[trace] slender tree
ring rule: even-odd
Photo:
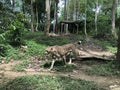
[[[39,24],[38,20],[39,16],[38,18],[38,13],[37,4],[36,6],[36,31],[38,31],[38,24]]]
[[[96,0],[95,5],[95,33],[97,36],[97,25],[98,13],[98,0]]]
[[[115,12],[117,5],[118,0],[113,0],[112,11],[112,33],[115,37],[116,36],[115,27]]]
[[[33,0],[31,0],[31,32],[34,32],[34,23],[33,25],[34,21],[34,17],[33,4]]]
[[[45,30],[45,35],[48,36],[49,36],[50,23],[50,13],[51,1],[50,0],[46,0],[45,4],[46,2],[45,6],[46,4],[46,11],[45,9],[46,13],[46,17]]]
[[[67,20],[69,20],[70,16],[70,10],[69,6],[70,4],[70,0],[68,0],[67,5]]]
[[[69,1],[65,0],[64,1],[64,19],[66,22],[67,18],[67,2]],[[65,25],[64,24],[64,29],[66,34],[68,34],[68,28],[67,27],[69,26]]]
[[[117,60],[119,64],[120,64],[120,23],[119,21],[119,26],[118,39],[118,45],[117,48],[118,46],[117,53]],[[119,66],[120,69],[120,65]],[[120,21],[120,18],[119,19]]]
[[[76,21],[77,19],[77,7],[76,3],[77,5],[77,0],[74,0],[74,9],[73,13],[74,11],[73,17],[73,21]]]
[[[67,0],[64,0],[64,20],[67,20]]]
[[[84,27],[84,31],[86,38],[87,36],[87,0],[85,0],[85,16]]]
[[[14,12],[15,8],[15,0],[11,0],[12,4],[11,2],[12,6],[12,12]]]
[[[67,0],[67,6],[66,7],[67,11],[66,9],[67,13],[67,21],[69,21],[70,12],[69,8],[70,0]],[[67,23],[66,28],[66,33],[67,31],[66,35],[67,34],[69,33],[68,29],[69,25]]]
[[[77,12],[76,13],[77,17],[76,17],[78,21],[80,13],[80,2],[82,1],[78,0],[77,0],[77,4],[78,4],[77,8]]]
[[[54,9],[55,7],[54,14],[54,21],[53,30],[54,34],[57,30],[58,18],[58,6],[59,0],[54,0]]]
[[[26,1],[22,0],[22,10],[24,15],[25,13],[25,9],[24,4],[25,6],[25,2]]]

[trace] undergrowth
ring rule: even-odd
[[[86,73],[89,75],[94,75],[107,76],[120,76],[120,72],[117,66],[117,65],[116,61],[112,61],[107,63],[101,64],[96,65],[89,69],[86,69],[85,72]]]
[[[15,47],[12,46],[7,44],[1,44],[0,46],[3,47],[3,50],[0,51],[0,63],[2,59],[3,60],[6,62],[9,62],[11,59],[16,60],[22,60],[27,59],[32,56],[39,56],[37,57],[42,58],[43,55],[45,51],[46,46],[41,44],[37,44],[36,42],[32,41],[26,41],[26,44],[27,48]]]
[[[4,48],[0,51],[0,61],[3,60],[6,62],[8,62],[12,59],[16,60],[21,59],[25,56],[19,52],[18,48],[15,48],[10,45],[6,44],[1,44],[0,47]]]
[[[26,43],[27,47],[28,48],[24,49],[27,55],[28,54],[30,56],[37,56],[42,57],[44,54],[46,47],[45,45],[41,44],[37,44],[36,42],[32,41],[27,41]]]
[[[114,43],[109,41],[103,40],[94,40],[93,42],[97,45],[101,46],[104,50],[107,50],[113,52],[111,53],[116,53],[117,51],[117,46],[116,48],[117,43],[116,45],[114,40]]]
[[[27,47],[28,48],[15,47],[8,44],[10,43],[4,43],[0,44],[0,47],[4,47],[4,48],[2,51],[0,48],[0,60],[3,60],[3,57],[5,61],[8,62],[12,59],[15,60],[22,60],[27,59],[32,56],[39,56],[37,57],[41,58],[45,55],[43,55],[45,51],[45,49],[47,46],[60,45],[61,45],[73,42],[78,41],[84,38],[80,37],[82,36],[77,35],[63,36],[53,37],[49,37],[44,35],[43,32],[36,32],[32,33],[30,32],[26,32],[26,33],[23,38],[24,40],[24,45],[22,45]]]
[[[34,76],[28,76],[18,77],[14,79],[3,85],[0,85],[0,90],[107,90],[101,86],[98,85],[91,81],[87,81],[79,79],[75,79],[68,77],[60,76],[56,76],[52,75],[54,76],[42,75],[43,76],[39,75],[41,76],[37,75],[32,75]]]
[[[84,40],[84,36],[80,35],[70,34],[72,35],[64,36],[56,36],[58,37],[49,36],[51,37],[45,36],[43,32],[36,32],[32,33],[28,32],[24,38],[26,40],[30,40],[34,41],[39,44],[42,44],[47,46],[60,45],[67,44],[68,43],[75,42],[80,40]]]
[[[76,68],[78,67],[73,64],[68,64],[64,65],[63,61],[59,60],[56,60],[54,65],[53,70],[60,72],[65,72],[63,73],[68,72],[73,72],[73,70],[78,69]],[[49,61],[46,62],[42,64],[44,65],[40,65],[45,68],[50,68],[51,64],[51,62]]]

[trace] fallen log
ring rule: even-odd
[[[88,50],[82,51],[84,50],[79,50],[79,54],[80,53],[76,58],[78,60],[88,58],[93,58],[105,60],[114,60],[115,58],[115,54],[114,54],[109,51],[102,51],[100,52]]]

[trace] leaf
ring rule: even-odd
[[[4,34],[0,34],[0,39],[1,37],[4,41],[5,39]]]

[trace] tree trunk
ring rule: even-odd
[[[39,25],[38,20],[38,10],[36,5],[36,31],[38,31],[38,23]]]
[[[50,23],[50,13],[51,1],[50,0],[46,0],[46,18],[45,31],[45,35],[48,36],[49,36]]]
[[[116,37],[115,26],[115,12],[117,5],[118,0],[114,0],[113,2],[112,9],[112,31],[111,29],[112,34]]]
[[[65,0],[64,9],[64,20],[67,20],[67,1]]]
[[[56,0],[54,0],[54,19],[53,30],[54,34],[56,30],[56,28],[55,30],[56,22]]]
[[[77,1],[75,0],[74,3],[74,12],[73,17],[73,21],[76,21],[77,19],[77,5],[76,7]]]
[[[34,17],[33,6],[33,0],[31,0],[31,32],[34,32],[34,24],[33,26],[34,21]]]
[[[57,32],[58,19],[58,6],[59,0],[57,0],[56,3],[56,20],[55,31]]]
[[[95,11],[95,33],[97,36],[97,23],[98,11],[98,0],[96,0],[96,4]]]
[[[120,28],[119,30],[119,34],[118,43],[117,55],[117,59],[120,63]]]
[[[67,22],[69,20],[70,12],[70,7],[69,9],[70,1],[71,0],[66,0],[68,1],[67,4]]]
[[[58,9],[58,4],[59,0],[55,0],[54,2],[55,6],[54,16],[54,20],[53,31],[55,34],[57,32],[57,28],[58,18],[58,11],[57,13]]]
[[[119,65],[120,63],[120,24],[119,22],[119,26],[118,39],[118,45],[117,48],[118,46],[117,53],[117,58]],[[119,20],[120,20],[120,19],[119,18]],[[119,66],[120,68],[120,65]]]
[[[11,0],[12,10],[13,14],[15,10],[15,0]]]
[[[85,35],[87,38],[87,0],[85,0],[85,17],[84,30]]]
[[[79,0],[77,0],[78,5],[77,8],[77,21],[79,19],[80,11],[80,4],[81,4]]]
[[[24,0],[22,0],[22,10],[24,15],[25,13],[25,9],[24,4],[25,4]]]
[[[64,9],[64,19],[66,22],[67,18],[67,1],[65,0]],[[65,33],[68,34],[68,29],[66,23],[64,26]]]
[[[69,13],[70,15],[69,10],[70,12],[69,8],[70,10],[69,5],[70,5],[69,1],[71,0],[67,0],[67,7],[66,5],[67,13],[67,21],[69,21]],[[68,28],[69,28],[69,24],[66,24],[66,28],[67,34],[69,33]]]

